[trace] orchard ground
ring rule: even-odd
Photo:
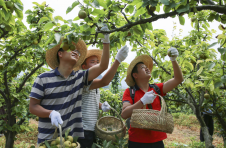
[[[192,143],[199,143],[200,129],[200,127],[196,117],[193,115],[187,115],[180,113],[175,113],[173,114],[174,118],[175,126],[174,130],[172,134],[167,134],[168,137],[164,142],[166,148],[181,147],[186,147],[186,145],[188,145]],[[34,119],[30,119],[29,122],[29,130],[31,131],[24,131],[24,132],[17,135],[17,139],[14,144],[14,148],[29,148],[31,144],[36,144],[38,131],[37,133],[38,126],[38,122]],[[214,133],[213,140],[213,144],[218,148],[223,148],[223,138],[218,136],[218,131],[215,130]],[[3,148],[5,143],[5,137],[3,136],[4,137],[0,137],[0,148]]]

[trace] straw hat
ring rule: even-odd
[[[137,56],[130,64],[127,70],[127,76],[125,80],[128,86],[134,86],[135,84],[135,83],[131,75],[132,71],[134,67],[137,63],[142,62],[148,67],[151,72],[153,67],[153,62],[152,58],[148,55],[139,55],[141,56]]]
[[[89,49],[91,50],[87,50],[87,54],[85,58],[86,59],[92,56],[97,56],[97,57],[100,62],[102,55],[102,53],[103,51],[99,49]],[[74,68],[74,71],[76,71],[83,68],[80,66],[83,64],[80,65]]]
[[[60,48],[60,47],[62,43],[63,39],[61,39],[60,43],[52,48],[48,50],[47,49],[46,56],[46,61],[49,66],[53,69],[54,69],[59,66],[59,64],[57,60],[57,53]],[[77,43],[72,42],[73,45],[75,45],[76,49],[77,50],[79,51],[81,55],[80,56],[77,62],[74,67],[78,67],[77,66],[82,64],[84,62],[86,55],[87,51],[87,47],[84,41],[80,39],[79,40]]]

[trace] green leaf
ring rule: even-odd
[[[215,65],[214,61],[212,64],[211,62],[208,66],[208,71],[210,71]]]
[[[208,49],[216,45],[218,42],[215,42],[213,43],[206,48]]]
[[[58,45],[59,43],[61,38],[61,34],[57,33],[55,33],[55,35],[54,33],[55,39],[57,43]]]
[[[225,83],[226,83],[226,75],[225,75],[221,77],[222,82]]]
[[[77,1],[76,1],[71,5],[73,6],[70,6],[67,8],[66,13],[67,14],[73,10],[75,6],[76,6],[80,3]]]
[[[183,16],[179,16],[179,20],[181,25],[184,25],[185,21],[185,18]]]
[[[23,12],[17,9],[15,9],[15,11],[19,20],[22,20],[23,18]]]
[[[215,88],[219,87],[223,85],[223,82],[221,81],[219,81],[215,83],[214,86]]]
[[[50,19],[47,17],[43,17],[39,20],[38,24],[40,24],[44,22],[44,21],[48,21]]]
[[[31,2],[34,4],[38,6],[41,6],[36,2]]]
[[[107,9],[107,3],[106,5],[105,1],[101,0],[97,0],[100,5],[101,6],[106,9]]]
[[[218,48],[218,51],[222,54],[224,54],[226,52],[226,48]]]
[[[143,33],[142,28],[141,29],[140,25],[135,25],[137,26],[132,27],[133,30],[136,35],[139,36]]]
[[[90,4],[95,8],[99,8],[100,6],[99,2],[97,0],[93,0],[92,4],[91,2]]]
[[[8,9],[5,4],[4,0],[0,0],[0,6],[4,6],[3,7],[7,12],[8,10]]]
[[[47,45],[54,40],[55,36],[56,35],[52,35],[47,41],[46,43],[45,41],[45,47]]]
[[[45,140],[45,142],[44,142],[47,147],[47,148],[51,148],[48,142]]]
[[[198,77],[199,73],[200,75],[203,70],[203,66],[201,66],[199,70],[197,71],[197,75]]]
[[[188,4],[184,6],[183,5],[179,6],[180,7],[176,10],[180,15],[180,13],[189,11],[189,7],[190,9],[189,4]]]
[[[132,14],[134,10],[134,6],[133,5],[129,5],[125,8],[125,12],[128,13],[128,11],[131,15]]]
[[[76,21],[80,19],[78,16],[74,18],[73,21]]]
[[[97,39],[98,38],[104,38],[104,35],[102,33],[98,33]]]
[[[9,20],[8,21],[9,24],[14,25],[15,25],[15,20],[14,16],[11,16]]]
[[[51,29],[54,25],[52,22],[48,22],[50,23],[45,24],[44,29],[44,31],[47,31]]]
[[[63,21],[64,23],[64,19],[60,16],[56,16],[55,18],[54,16],[54,19]]]
[[[146,11],[146,8],[141,7],[135,14],[135,17],[139,17],[138,16],[143,14],[146,13],[147,9]]]
[[[73,142],[76,143],[77,143],[77,139],[80,137],[73,137]]]
[[[160,0],[160,4],[161,3],[165,5],[169,5],[169,0]]]
[[[214,20],[215,16],[214,12],[213,14],[212,12],[208,18],[208,21],[212,22]]]
[[[95,10],[92,12],[92,16],[93,15],[105,14],[105,11],[97,9],[93,9]]]
[[[185,62],[186,64],[184,65],[190,69],[191,72],[194,68],[193,65],[193,64],[187,61]]]
[[[15,4],[14,2],[14,6],[18,9],[22,11],[23,11],[23,5],[19,4],[21,3],[16,2]]]

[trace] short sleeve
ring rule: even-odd
[[[131,103],[129,104],[133,104],[132,97],[131,99],[129,88],[127,88],[124,92],[122,100],[123,104],[125,102]]]
[[[160,89],[161,96],[165,96],[166,94],[167,93],[163,94],[163,87],[164,83],[159,83],[157,84],[156,84]]]
[[[43,83],[40,77],[37,77],[32,87],[31,92],[29,97],[32,98],[38,99],[39,100],[43,99],[44,95],[44,88]]]
[[[83,81],[84,83],[83,91],[86,92],[88,92],[91,85],[93,81],[88,81],[88,79],[89,69],[83,71],[84,73]]]

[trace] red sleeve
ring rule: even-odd
[[[122,100],[122,103],[126,102],[130,102],[128,103],[133,104],[132,97],[131,99],[129,88],[127,88],[124,92]]]
[[[155,84],[160,88],[161,96],[165,96],[166,94],[167,93],[163,94],[163,87],[164,83],[157,83],[159,84]]]

